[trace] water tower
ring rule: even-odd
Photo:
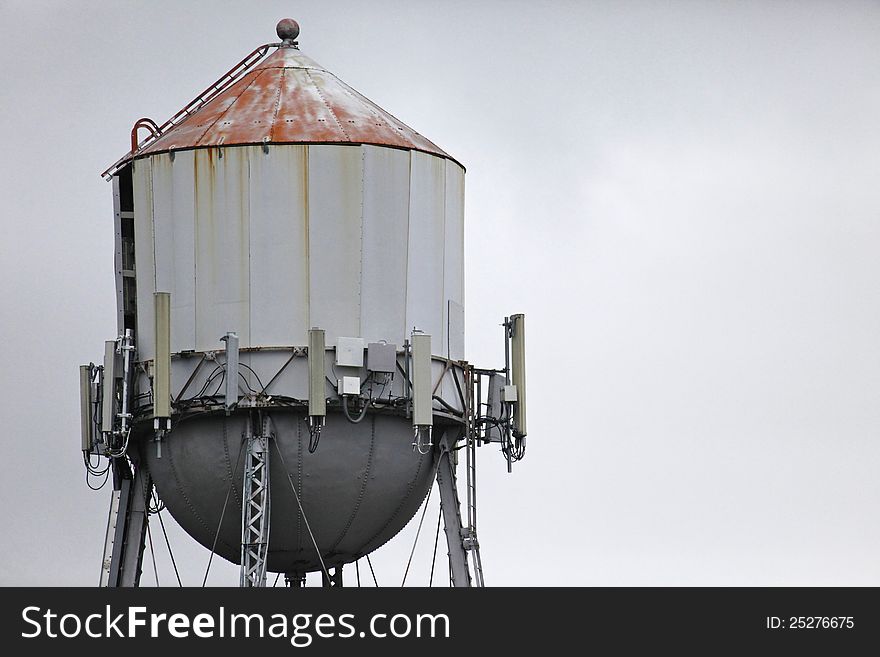
[[[320,571],[326,585],[340,585],[342,568],[385,544],[409,522],[437,480],[455,586],[483,585],[476,530],[476,446],[499,443],[508,465],[522,457],[525,441],[524,316],[516,314],[504,319],[505,366],[497,369],[477,369],[464,359],[464,167],[442,149],[355,91],[297,49],[298,24],[287,18],[277,25],[279,41],[256,49],[162,125],[140,118],[131,131],[131,150],[103,174],[113,185],[118,336],[105,343],[103,363],[81,366],[82,450],[90,476],[107,476],[113,486],[101,581],[106,586],[138,585],[149,515],[166,507],[184,530],[209,550],[241,566],[241,586],[264,586],[267,572],[284,573],[289,584],[303,584],[306,573]],[[462,517],[455,480],[461,447],[466,469],[466,515]]]

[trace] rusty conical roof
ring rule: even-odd
[[[421,151],[453,159],[436,145],[357,92],[294,47],[283,45],[273,53],[190,115],[125,159],[169,151],[204,147],[272,143],[334,143],[373,144]]]

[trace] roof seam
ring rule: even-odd
[[[387,113],[372,102],[359,94],[337,77],[331,73],[327,73],[335,78],[344,92],[357,101],[360,96],[360,100],[364,102],[365,107],[378,118],[382,120],[395,136],[403,139],[412,147],[416,147],[415,142],[407,137],[390,122],[386,116]],[[392,118],[397,119],[389,114]]]
[[[284,84],[286,77],[286,68],[281,68],[281,74],[278,85],[278,89],[276,97],[274,111],[269,131],[269,141],[272,141],[274,137],[275,126],[279,112]]]
[[[305,69],[307,75],[315,88],[318,95],[333,118],[339,129],[348,141],[353,141],[344,128],[330,105],[322,94],[318,85],[312,77],[309,70]]]
[[[259,77],[263,74],[264,70],[259,70],[250,82],[235,98],[223,112],[219,114],[217,118],[212,122],[194,142],[196,146],[197,146],[209,131],[232,109],[241,97],[256,81]]]
[[[374,106],[384,114],[386,114],[392,118],[405,128],[425,141],[439,151],[445,153],[440,147],[435,144],[429,139],[407,124],[389,112],[380,107],[368,98],[350,86],[340,79],[333,73],[328,73],[338,80],[341,87],[349,91],[353,96],[358,98],[369,106]],[[415,147],[415,142],[410,141]],[[395,132],[401,132],[397,130]]]

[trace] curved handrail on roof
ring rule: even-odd
[[[141,150],[157,139],[168,129],[177,125],[182,121],[196,112],[213,98],[226,89],[266,56],[272,47],[292,47],[286,43],[269,43],[258,47],[234,66],[216,81],[160,126],[150,119],[142,118],[137,121],[132,129],[131,151],[117,161],[101,174],[105,179],[109,180]],[[140,127],[146,127],[151,133],[142,141],[137,143],[137,132]]]
[[[135,122],[131,132],[131,153],[134,153],[138,148],[138,130],[143,127],[149,130],[150,134],[147,139],[151,140],[159,136],[161,133],[159,126],[151,119],[144,117]]]

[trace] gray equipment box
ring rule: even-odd
[[[362,367],[364,363],[364,339],[356,337],[340,337],[337,339],[336,360],[336,365],[351,367]]]
[[[378,342],[376,343],[369,343],[367,347],[367,364],[366,366],[369,371],[380,373],[394,373],[396,364],[396,356],[397,348],[395,344]]]

